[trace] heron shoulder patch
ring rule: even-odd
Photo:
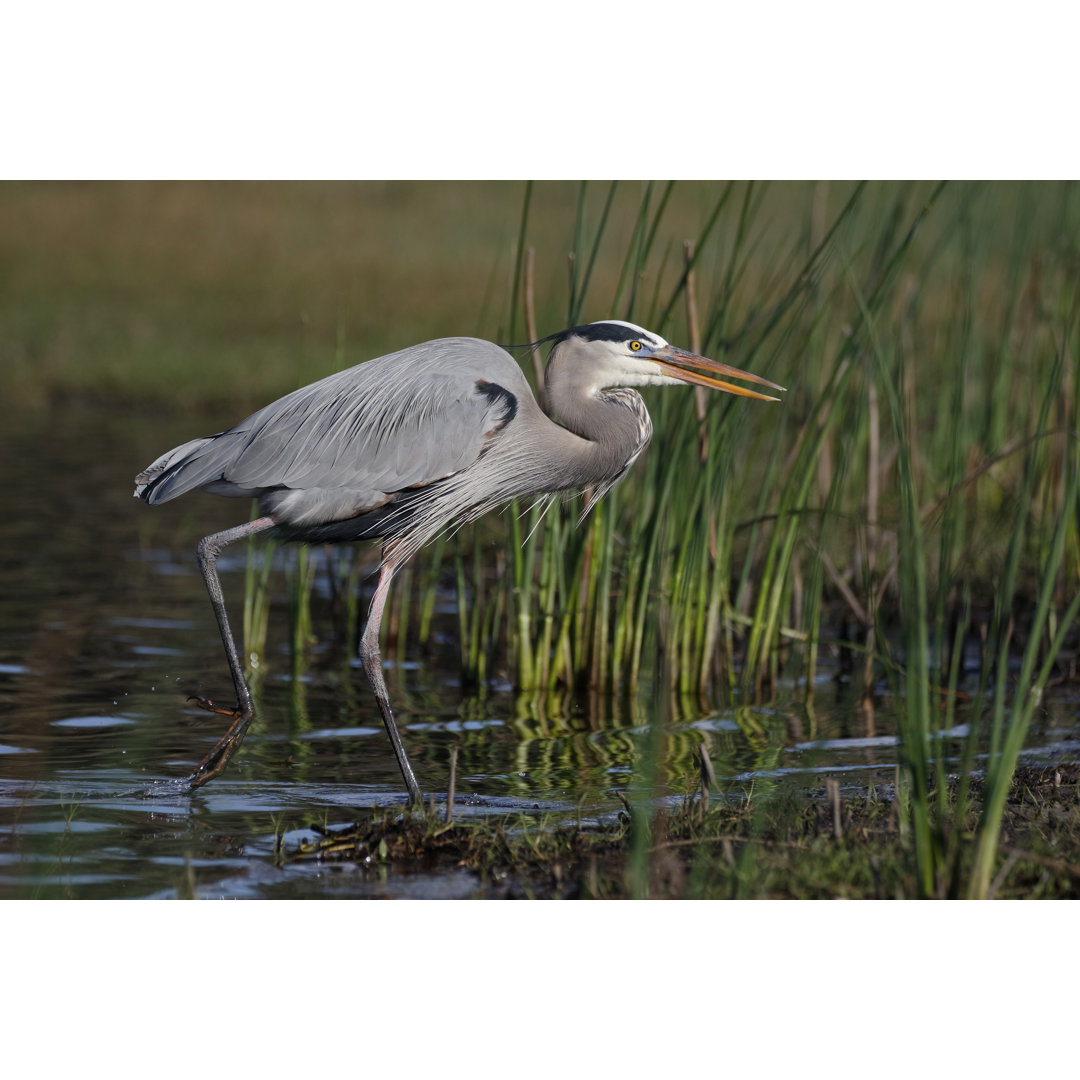
[[[518,407],[518,399],[516,395],[506,388],[497,383],[482,379],[476,379],[476,386],[477,392],[487,399],[491,406],[501,408],[501,413],[494,427],[484,433],[486,438],[490,438],[512,421],[516,415]]]

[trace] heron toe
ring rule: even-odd
[[[188,701],[192,701],[200,708],[206,711],[228,716],[237,719],[241,718],[244,714],[245,710],[242,706],[238,705],[227,706],[219,704],[209,699],[194,695],[188,696]]]

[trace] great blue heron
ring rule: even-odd
[[[255,715],[230,626],[216,564],[223,547],[259,533],[308,544],[383,538],[379,577],[359,646],[362,666],[373,689],[412,802],[423,797],[397,729],[382,672],[379,639],[381,617],[393,575],[401,565],[440,532],[518,498],[589,488],[586,513],[628,470],[650,441],[652,425],[642,398],[631,386],[695,384],[762,400],[779,400],[719,379],[723,375],[783,390],[763,378],[672,346],[658,336],[626,321],[608,320],[570,328],[543,340],[553,342],[544,378],[550,417],[539,407],[517,362],[498,345],[471,337],[434,340],[352,367],[288,394],[223,433],[190,441],[164,454],[136,477],[135,495],[153,506],[195,489],[259,500],[259,518],[200,540],[197,552],[230,667],[237,700],[235,708],[200,699],[201,707],[234,717],[228,731],[186,780],[193,789],[222,772]]]

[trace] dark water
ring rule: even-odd
[[[196,495],[153,511],[131,498],[132,476],[159,452],[199,432],[188,421],[71,407],[39,423],[14,422],[0,437],[5,503],[0,540],[0,897],[452,897],[472,895],[478,883],[468,872],[406,873],[295,864],[274,857],[277,842],[289,850],[316,825],[344,824],[363,808],[404,804],[401,778],[362,672],[324,610],[315,604],[316,647],[295,675],[286,636],[285,571],[289,555],[279,556],[270,638],[257,691],[259,718],[227,773],[193,794],[183,794],[169,782],[191,770],[223,731],[224,719],[194,708],[187,695],[225,696],[230,684],[215,625],[192,554],[197,538],[246,518],[244,502]],[[783,703],[710,715],[644,695],[632,706],[584,700],[544,706],[517,697],[500,681],[480,692],[465,691],[457,676],[453,593],[448,590],[431,655],[390,663],[387,678],[420,784],[440,801],[445,798],[450,750],[458,747],[456,811],[584,822],[609,820],[621,807],[614,791],[635,792],[653,718],[665,723],[664,793],[675,801],[695,786],[694,750],[706,741],[723,787],[781,783],[815,790],[829,773],[853,791],[893,784],[897,760],[895,726],[885,710],[866,718],[824,672],[815,711]],[[1076,707],[1066,704],[1042,716],[1027,752],[1036,759],[1080,753]],[[241,610],[245,556],[240,550],[222,559],[223,582],[237,621]]]

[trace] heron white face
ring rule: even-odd
[[[672,346],[661,337],[634,324],[620,320],[606,320],[575,328],[566,340],[589,371],[577,380],[587,392],[596,393],[604,388],[655,385],[682,385],[690,383],[724,391],[735,395],[774,401],[778,399],[733,384],[716,376],[732,377],[780,389],[778,385],[739,369]]]
[[[652,361],[651,357],[671,348],[665,339],[635,324],[621,320],[609,319],[579,327],[576,336],[579,349],[588,359],[593,374],[594,390],[615,386],[656,385],[676,385],[679,381],[668,376],[659,364]]]

